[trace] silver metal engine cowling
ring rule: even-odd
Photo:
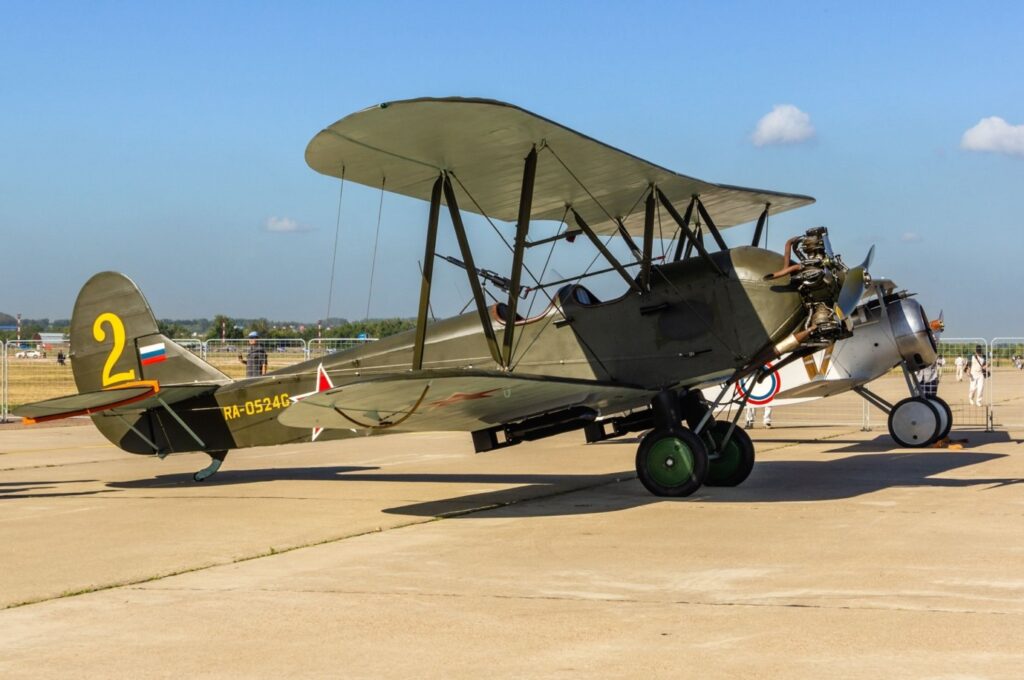
[[[906,298],[887,304],[887,311],[893,336],[899,352],[912,370],[918,370],[934,363],[937,358],[937,345],[926,315],[922,307],[916,300]]]

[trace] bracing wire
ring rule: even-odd
[[[374,245],[372,258],[367,301],[365,314],[364,318],[368,320],[372,296],[375,270],[382,213],[382,208],[385,189],[386,178],[382,177],[381,191],[380,195]]]
[[[327,307],[327,312],[324,321],[330,318],[331,309],[334,286],[337,248],[339,239],[342,202],[344,186],[345,168],[346,167],[342,166],[336,223],[336,230],[333,249]]]

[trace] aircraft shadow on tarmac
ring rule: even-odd
[[[1024,480],[1012,478],[944,478],[937,475],[1004,457],[1008,454],[937,450],[891,452],[887,450],[818,460],[770,460],[758,462],[750,478],[740,488],[706,487],[690,498],[668,499],[651,496],[636,482],[633,470],[591,475],[510,473],[500,474],[470,473],[414,473],[378,472],[379,468],[343,466],[282,469],[226,470],[202,484],[209,487],[289,480],[431,484],[514,485],[508,488],[386,508],[385,513],[430,517],[467,515],[489,508],[488,515],[517,516],[523,517],[611,512],[658,502],[698,503],[754,503],[828,501],[852,498],[894,487],[995,487],[1019,484]],[[195,485],[187,473],[107,484],[109,488],[132,489]],[[562,499],[556,497],[593,488],[594,492]],[[823,456],[844,449],[824,451]]]
[[[114,489],[104,489],[76,492],[38,493],[47,490],[58,488],[62,485],[96,482],[98,480],[64,480],[62,481],[44,481],[0,482],[0,501],[30,498],[44,498],[82,496],[109,493]]]
[[[622,485],[607,486],[588,495],[573,497],[577,502],[516,503],[523,490],[505,490],[390,508],[385,512],[423,516],[440,516],[460,513],[471,507],[499,506],[488,516],[538,516],[610,512],[632,508],[656,502],[698,503],[744,503],[832,501],[851,498],[894,487],[935,487],[1002,486],[1023,483],[1023,479],[1003,478],[940,478],[934,476],[1003,457],[1007,454],[959,452],[901,452],[897,453],[860,454],[841,458],[816,461],[764,461],[757,464],[750,478],[738,488],[705,487],[689,498],[669,499],[651,496],[635,481]],[[621,479],[632,479],[636,475],[631,471],[609,476]],[[574,478],[560,477],[562,483],[573,482]]]
[[[835,438],[818,441],[822,444],[830,447],[825,453],[886,452],[891,452],[898,447],[889,435],[881,434],[870,440]],[[954,443],[963,442],[964,448],[969,449],[988,444],[1023,444],[1024,440],[1012,438],[1007,431],[986,432],[981,430],[974,431],[955,431],[950,434],[950,438]],[[792,438],[778,438],[759,440],[755,439],[755,445],[762,443],[797,444],[812,443],[813,440],[798,437]],[[830,448],[840,444],[848,444],[848,446],[837,448]]]

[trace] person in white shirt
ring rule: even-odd
[[[968,401],[973,405],[982,406],[982,399],[984,388],[985,380],[988,376],[989,370],[982,345],[976,346],[974,355],[970,358],[967,372],[970,379],[970,384],[968,396]]]
[[[966,364],[966,362],[963,356],[958,355],[955,360],[956,376],[957,382],[962,382],[964,375]]]

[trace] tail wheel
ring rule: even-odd
[[[940,419],[940,430],[936,438],[936,441],[944,439],[949,435],[952,425],[952,412],[950,407],[947,402],[940,398],[936,397],[929,397],[928,399],[939,413]]]
[[[648,433],[641,442],[636,454],[636,468],[639,479],[646,489],[656,496],[683,497],[691,495],[703,484],[708,471],[708,452],[702,440],[690,431],[681,427],[667,429],[658,428]]]
[[[747,479],[753,469],[755,461],[755,449],[751,439],[744,429],[734,426],[732,433],[724,447],[722,445],[731,426],[729,422],[714,422],[705,435],[713,444],[716,455],[709,459],[709,470],[704,483],[709,486],[737,486]]]
[[[901,447],[916,448],[932,444],[939,438],[941,422],[938,408],[925,398],[919,397],[911,397],[898,402],[890,411],[888,419],[888,428],[891,436]]]

